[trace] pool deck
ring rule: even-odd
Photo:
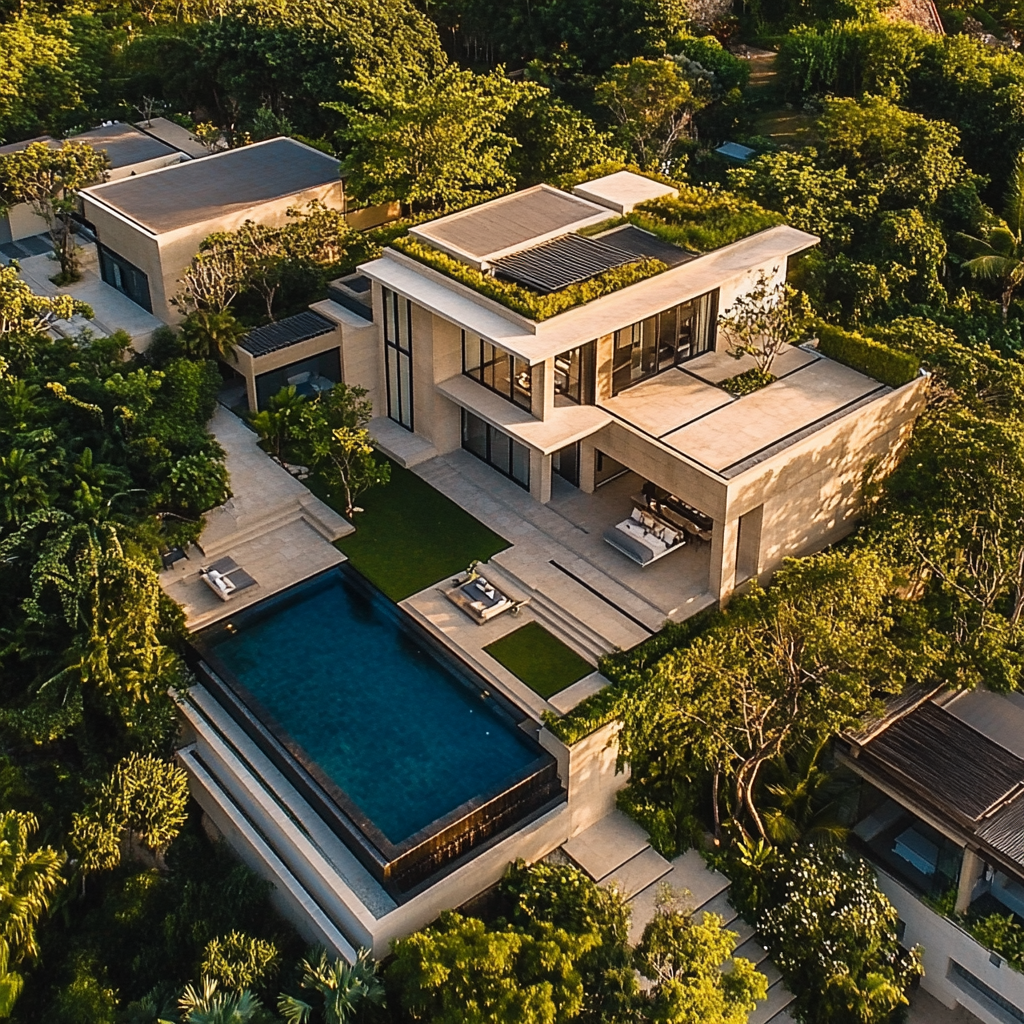
[[[225,450],[232,498],[207,514],[198,549],[190,548],[188,557],[161,573],[161,584],[167,594],[184,608],[187,629],[200,629],[344,561],[346,557],[331,543],[355,529],[259,448],[256,435],[240,419],[219,405],[208,427]],[[228,555],[258,583],[222,602],[200,578],[200,567]]]

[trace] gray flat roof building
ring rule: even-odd
[[[294,140],[282,137],[216,154],[199,160],[188,161],[133,177],[106,183],[84,190],[87,196],[156,235],[214,220],[221,220],[239,212],[339,181],[339,162],[334,158]]]
[[[88,143],[98,150],[105,151],[114,170],[163,158],[172,158],[179,150],[144,133],[130,124],[116,123],[98,127],[74,136],[72,141]]]

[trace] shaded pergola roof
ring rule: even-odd
[[[311,310],[255,329],[243,337],[238,346],[257,358],[333,331],[336,326],[334,322]]]

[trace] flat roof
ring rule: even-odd
[[[631,224],[625,224],[593,236],[598,240],[638,256],[659,259],[671,268],[696,258],[699,254],[691,252],[663,240],[653,233]]]
[[[457,258],[481,264],[607,219],[610,213],[607,209],[547,185],[539,185],[412,227],[409,234]]]
[[[154,234],[160,234],[221,217],[340,180],[339,163],[336,159],[292,139],[282,137],[176,164],[153,171],[84,189],[82,194],[133,221]]]
[[[56,149],[60,147],[60,143],[50,136],[46,135],[0,146],[0,155],[9,155],[24,150],[30,145],[36,143],[41,143],[45,144],[52,149]]]
[[[470,288],[444,276],[396,250],[386,249],[382,257],[360,266],[360,272],[462,328],[472,332],[532,364],[633,324],[655,313],[713,289],[753,268],[776,260],[784,267],[784,260],[818,242],[817,237],[782,224],[747,237],[536,324]]]
[[[73,136],[72,141],[89,143],[96,149],[105,151],[114,170],[161,158],[176,155],[179,151],[175,148],[148,135],[130,124],[115,123],[101,126]]]
[[[496,275],[526,286],[542,294],[550,294],[608,271],[637,261],[637,255],[594,239],[570,233],[495,260],[493,266]]]
[[[678,190],[674,187],[633,172],[623,170],[582,183],[574,187],[573,192],[580,197],[599,204],[621,214],[629,213],[636,205],[653,199],[678,195]]]

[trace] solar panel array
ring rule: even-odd
[[[571,285],[584,281],[604,272],[636,261],[640,258],[635,254],[577,234],[567,234],[531,248],[495,260],[492,266],[496,275],[544,294],[553,293]]]

